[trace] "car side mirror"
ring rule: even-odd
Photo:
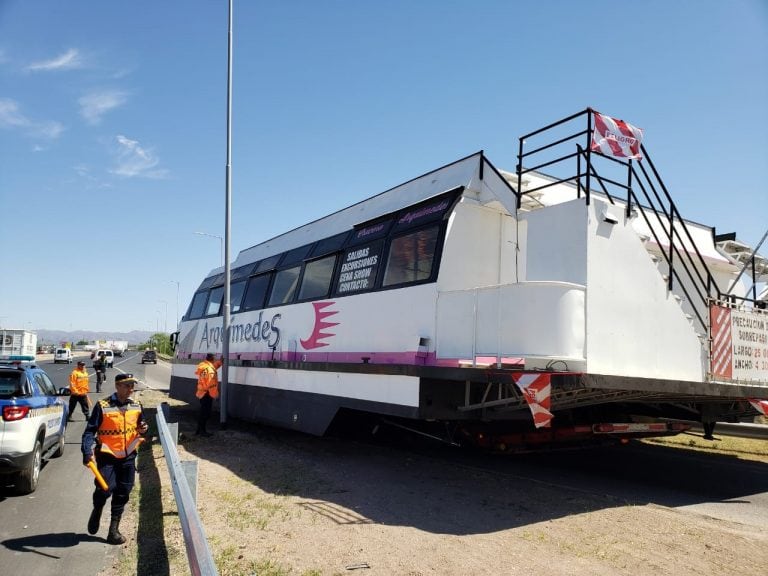
[[[71,392],[69,388],[61,387],[63,388],[59,388],[58,393],[59,396],[70,396],[71,394]]]

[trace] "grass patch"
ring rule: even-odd
[[[728,455],[741,459],[768,463],[768,443],[764,439],[742,438],[730,436],[719,436],[715,431],[716,441],[704,440],[701,436],[683,433],[676,436],[644,439],[640,441],[650,444],[661,445],[677,448]]]

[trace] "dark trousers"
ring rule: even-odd
[[[88,419],[90,415],[90,407],[87,395],[71,395],[69,399],[69,418],[71,418],[75,409],[77,404],[79,403],[81,407],[86,419]]]
[[[200,400],[200,410],[197,428],[197,433],[206,432],[206,426],[212,412],[213,399],[207,392]]]
[[[97,381],[96,382],[97,388],[97,392],[101,391],[102,384],[106,381],[106,367],[100,367],[95,369]]]
[[[109,488],[108,492],[103,491],[94,480],[96,486],[93,496],[93,507],[102,508],[111,495],[111,505],[111,516],[120,516],[123,512],[135,482],[136,464],[136,452],[123,459],[115,458],[109,455],[97,452],[96,457],[97,466]]]

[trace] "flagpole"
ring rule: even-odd
[[[222,376],[220,400],[220,427],[225,430],[227,426],[227,416],[229,376],[230,320],[230,282],[231,278],[230,257],[231,194],[231,126],[232,104],[232,63],[233,33],[232,26],[233,0],[229,0],[228,21],[228,61],[227,84],[227,120],[226,137],[227,141],[226,164],[225,234],[225,260],[224,265],[225,269],[223,331],[222,356]]]

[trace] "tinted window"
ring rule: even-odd
[[[325,298],[329,293],[336,257],[332,255],[306,264],[299,295],[300,300],[316,298]]]
[[[295,293],[301,266],[295,266],[295,267],[279,271],[275,276],[275,279],[269,299],[269,306],[275,305],[284,304],[291,302]]]
[[[280,254],[267,258],[259,262],[255,269],[256,273],[267,271],[275,268],[282,255]]]
[[[424,225],[429,222],[442,219],[449,208],[452,206],[455,195],[454,193],[449,193],[436,200],[410,208],[402,212],[398,218],[393,231],[396,232],[406,228],[411,228],[417,226]]]
[[[429,279],[431,275],[439,228],[435,226],[393,239],[391,244],[384,277],[383,286],[387,286],[420,281]]]
[[[50,396],[56,395],[56,391],[55,387],[48,377],[43,373],[35,373],[35,379],[43,394]]]
[[[254,266],[252,263],[247,265],[236,268],[231,271],[230,282],[233,283],[238,280],[247,278],[250,274]]]
[[[339,294],[348,294],[372,289],[375,283],[377,271],[381,260],[381,253],[383,245],[383,241],[372,242],[372,243],[359,245],[345,250],[342,256],[342,262],[335,292]]]
[[[242,305],[242,310],[247,310],[260,309],[264,307],[268,287],[271,274],[263,274],[249,279],[248,283],[245,298]]]
[[[349,232],[345,232],[335,236],[319,241],[315,246],[311,253],[312,257],[322,256],[340,250],[349,234]]]
[[[309,252],[311,245],[307,245],[297,248],[293,249],[289,251],[285,254],[283,258],[280,262],[280,267],[289,266],[298,263],[302,262],[306,256]]]
[[[349,244],[352,245],[362,242],[368,242],[386,236],[393,222],[390,218],[386,220],[381,220],[377,222],[364,224],[356,227],[349,239]]]
[[[0,398],[8,398],[21,395],[21,377],[20,373],[5,373],[0,375]]]
[[[192,303],[190,307],[190,311],[188,317],[190,319],[196,319],[202,317],[205,310],[205,306],[207,301],[208,291],[198,292],[194,297]]]
[[[205,316],[210,316],[219,314],[219,312],[223,298],[224,288],[223,286],[211,289],[208,303],[206,309]]]
[[[217,274],[219,275],[212,276],[205,279],[201,284],[198,290],[202,290],[211,286],[223,283],[224,279],[224,274]]]
[[[241,309],[241,303],[246,284],[245,280],[238,282],[230,284],[230,313],[238,313]]]

